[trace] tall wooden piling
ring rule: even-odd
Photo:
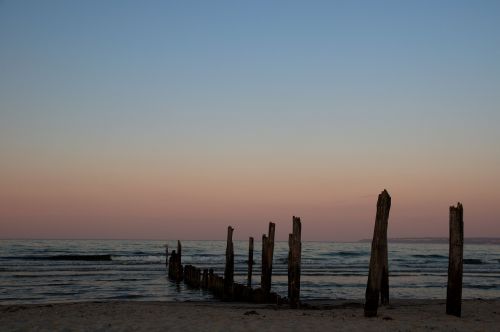
[[[291,308],[295,308],[299,307],[300,303],[300,285],[301,263],[301,223],[300,218],[293,216],[293,225],[292,234],[289,234],[289,244],[288,267],[288,296]]]
[[[262,239],[263,241],[262,262],[261,285],[261,289],[266,296],[270,294],[272,277],[272,267],[274,247],[275,224],[271,222],[269,224],[268,236],[263,235]]]
[[[172,251],[169,259],[168,268],[168,277],[176,281],[181,281],[183,278],[183,269],[181,255],[181,244],[179,240],[177,246],[177,251],[175,250]]]
[[[253,259],[254,241],[253,237],[250,237],[249,239],[249,243],[248,262],[248,269],[247,282],[247,286],[250,287],[252,286]]]
[[[168,259],[169,253],[168,248],[168,244],[165,244],[165,263],[167,270],[168,268]]]
[[[391,198],[388,192],[385,190],[378,196],[376,217],[371,250],[371,254],[367,286],[365,296],[365,304],[364,311],[365,317],[372,317],[377,315],[379,300],[379,295],[384,288],[384,294],[382,297],[387,304],[388,300],[389,289],[388,276],[388,262],[387,235],[388,221],[391,204]]]
[[[224,275],[224,298],[230,298],[233,292],[234,274],[234,249],[232,239],[233,231],[234,229],[230,226],[228,226],[227,236],[226,255],[226,261]]]
[[[448,276],[447,291],[446,314],[461,317],[462,288],[463,278],[463,241],[464,235],[463,212],[463,207],[461,203],[458,203],[456,207],[451,206],[449,212],[449,255]]]

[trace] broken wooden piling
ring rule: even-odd
[[[446,314],[461,317],[462,288],[463,278],[463,241],[464,235],[463,212],[463,207],[461,203],[458,203],[456,207],[451,206],[449,210],[449,255],[448,276],[447,291]]]
[[[232,297],[233,290],[234,276],[234,249],[232,239],[233,231],[234,229],[230,226],[228,226],[227,234],[226,255],[226,261],[224,275],[224,296],[227,300]]]
[[[269,224],[268,237],[264,234],[262,238],[263,243],[262,244],[262,261],[261,284],[261,288],[265,296],[270,295],[272,276],[272,269],[274,246],[275,224],[271,222]]]
[[[167,270],[168,268],[168,259],[169,253],[168,248],[168,244],[165,244],[165,263]]]
[[[249,240],[249,245],[248,262],[248,266],[247,283],[247,287],[251,287],[252,286],[253,258],[254,241],[253,237],[250,237]]]
[[[289,234],[289,244],[288,267],[288,297],[290,305],[293,309],[299,307],[300,303],[300,285],[301,263],[301,223],[300,218],[293,216],[293,225],[292,234]]]
[[[169,261],[169,277],[175,281],[181,281],[183,273],[182,272],[182,265],[178,264],[178,259],[179,255],[177,253],[175,249],[171,254]]]
[[[193,288],[200,288],[201,286],[201,270],[192,265],[185,265],[184,268],[184,283]]]
[[[365,317],[372,317],[377,315],[380,294],[383,288],[385,293],[381,296],[387,304],[388,302],[388,291],[389,287],[388,278],[388,264],[387,235],[388,221],[391,204],[391,198],[388,192],[385,190],[378,196],[376,217],[371,250],[371,254],[367,286],[365,296],[365,302],[364,313]]]
[[[203,269],[203,270],[201,278],[201,288],[204,289],[208,289],[208,269]]]
[[[214,272],[213,268],[210,268],[208,272],[208,284],[207,286],[208,290],[212,291],[214,287]]]
[[[179,240],[177,246],[177,251],[173,250],[171,254],[169,259],[168,270],[168,276],[175,281],[181,281],[183,278],[183,269],[181,256],[181,252],[182,248]]]

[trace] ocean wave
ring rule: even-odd
[[[62,261],[111,261],[112,259],[111,255],[107,254],[103,255],[81,255],[69,254],[67,255],[40,256],[36,255],[30,256],[5,256],[0,258],[7,260],[39,260]]]
[[[443,259],[447,259],[448,257],[448,256],[437,254],[414,254],[410,256],[412,257],[419,258],[432,258]]]
[[[0,301],[48,302],[55,301],[116,299],[161,300],[196,300],[210,298],[200,291],[189,290],[183,283],[177,285],[168,281],[165,265],[165,250],[153,241],[122,241],[118,242],[100,241],[42,242],[26,241],[24,246],[17,247],[8,242],[0,242],[0,282],[4,289],[0,289]],[[312,243],[302,242],[301,298],[363,298],[368,274],[370,253],[365,244]],[[442,298],[445,294],[448,262],[447,257],[448,245],[391,244],[389,252],[389,267],[391,292],[395,297],[416,298]],[[468,246],[464,252],[464,297],[500,298],[500,247]],[[225,241],[185,241],[183,248],[182,264],[194,264],[197,268],[213,268],[217,274],[223,274],[225,265]],[[286,297],[288,268],[287,264],[288,250],[287,243],[276,242],[273,264],[272,289]],[[235,281],[246,282],[248,251],[247,244],[239,246],[235,241]],[[113,257],[111,261],[50,260],[43,257],[80,254],[91,255],[107,254]],[[254,287],[259,287],[261,255],[258,245],[254,253],[253,281]],[[78,292],[77,296],[60,294],[57,290],[64,292]],[[479,260],[471,263],[470,258]]]
[[[368,254],[369,253],[358,251],[332,251],[334,252],[320,253],[319,252],[318,256],[324,256],[333,257],[337,256],[344,257],[354,257],[367,256]]]
[[[468,285],[464,285],[464,288],[484,289],[486,290],[493,289],[499,289],[499,286],[497,285],[493,285],[475,284],[470,284]]]

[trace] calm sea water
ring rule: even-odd
[[[176,241],[128,241],[54,240],[22,241],[0,240],[0,304],[127,299],[134,300],[180,301],[213,299],[206,291],[188,289],[184,284],[177,285],[168,280],[165,268],[165,242],[173,249]],[[305,299],[363,299],[366,286],[370,248],[370,243],[347,243],[303,242],[302,258],[301,297]],[[444,244],[393,244],[389,243],[390,292],[392,298],[435,298],[442,299],[446,297],[447,266],[448,245]],[[465,245],[464,259],[473,259],[472,264],[464,264],[464,298],[500,298],[500,245]],[[201,268],[214,268],[216,273],[222,274],[224,269],[225,241],[183,241],[183,264],[193,264]],[[273,266],[273,290],[286,297],[288,243],[276,242]],[[246,279],[246,264],[248,245],[247,241],[235,241],[235,280],[243,283]],[[39,258],[66,254],[112,254],[112,261],[93,262],[89,261],[52,261]],[[260,249],[254,252],[254,284],[260,283]],[[261,244],[257,241],[254,248],[261,248]]]

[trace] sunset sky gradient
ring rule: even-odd
[[[287,240],[293,214],[302,218],[304,240],[352,241],[372,236],[377,196],[385,187],[393,197],[388,237],[448,236],[448,206],[463,202],[466,237],[500,235],[500,1],[47,1],[0,1],[0,238],[224,239],[227,225],[235,227],[235,239],[260,238],[270,220],[277,223],[276,239]]]

